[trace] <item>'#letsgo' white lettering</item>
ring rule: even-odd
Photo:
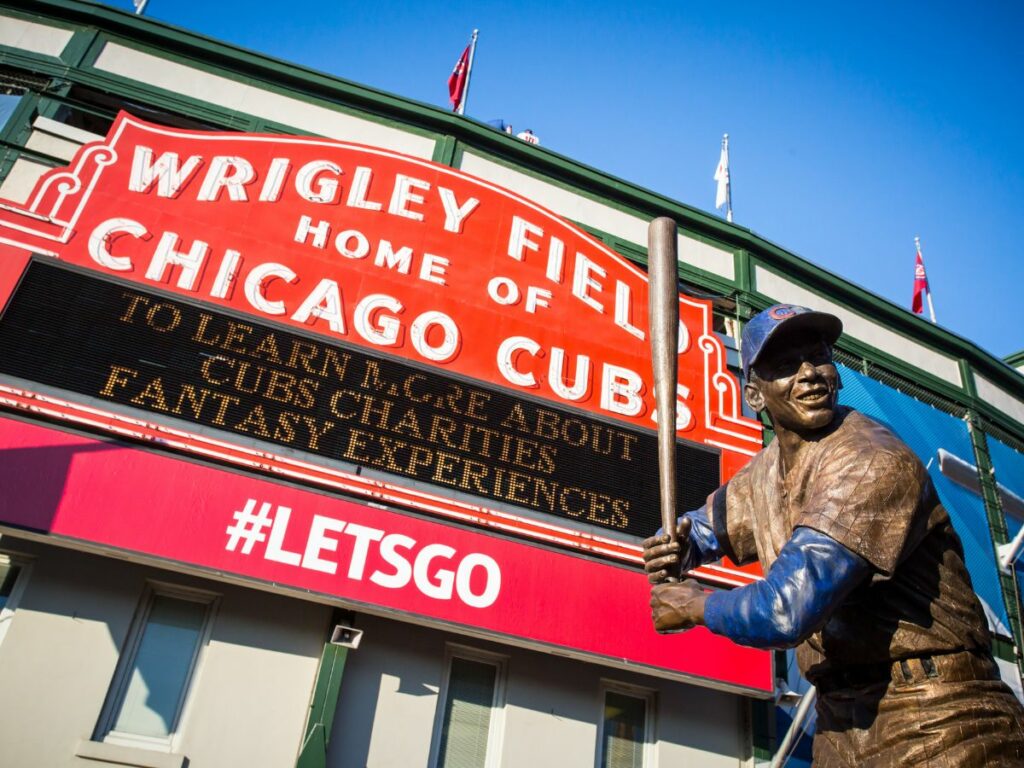
[[[409,536],[321,515],[313,515],[302,548],[291,550],[285,546],[292,511],[289,507],[248,499],[243,507],[232,514],[233,523],[227,527],[225,550],[250,556],[257,544],[264,544],[263,559],[334,575],[342,566],[343,576],[354,581],[367,580],[383,588],[402,589],[411,585],[426,597],[439,600],[458,600],[473,608],[487,608],[495,602],[500,592],[502,575],[498,563],[488,555],[476,552],[461,554],[454,548],[442,543],[421,543]]]

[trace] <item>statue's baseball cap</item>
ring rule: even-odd
[[[756,363],[770,340],[782,334],[807,329],[818,330],[829,345],[833,345],[842,333],[842,321],[837,317],[828,313],[816,311],[802,306],[787,304],[776,304],[755,315],[744,327],[741,339],[741,353],[744,378],[749,381],[750,370]]]

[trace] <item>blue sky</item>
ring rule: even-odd
[[[910,306],[915,236],[920,234],[939,323],[1001,357],[1024,348],[1019,304],[1024,273],[1020,242],[1024,241],[1024,105],[1024,55],[1018,39],[1024,9],[1011,1],[964,5],[944,2],[834,4],[719,2],[612,3],[521,0],[432,3],[203,0],[150,0],[148,15],[216,38],[427,103],[447,106],[446,78],[475,26],[481,30],[467,114],[483,121],[502,117],[518,129],[532,128],[548,149],[709,212],[714,207],[714,173],[722,132],[730,133],[735,222],[901,306]]]

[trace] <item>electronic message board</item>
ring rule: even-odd
[[[580,522],[642,538],[659,527],[657,485],[647,480],[658,459],[654,435],[466,381],[360,350],[322,341],[47,263],[33,262],[0,319],[0,373],[260,440]],[[677,466],[681,505],[697,508],[720,483],[719,452],[680,440]]]

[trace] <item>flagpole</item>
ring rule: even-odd
[[[479,29],[474,29],[472,34],[469,57],[467,65],[466,80],[461,102],[456,113],[463,116],[468,97],[471,81],[471,77]]]
[[[733,215],[731,195],[731,169],[727,168],[726,195],[726,222],[733,223]],[[723,136],[723,148],[728,158],[728,151],[729,137],[726,132]]]
[[[930,287],[930,280],[927,284],[926,296],[928,304],[931,322],[937,324]],[[915,242],[916,252],[923,262],[923,256],[921,252],[920,237],[916,235]]]

